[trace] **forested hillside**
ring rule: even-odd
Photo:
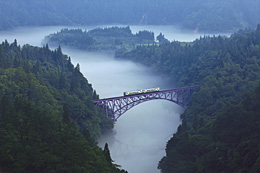
[[[60,47],[54,51],[50,50],[47,45],[42,48],[25,45],[21,48],[15,40],[11,45],[6,41],[0,44],[0,134],[0,171],[7,172],[114,172],[121,172],[111,163],[111,159],[107,159],[108,148],[103,152],[96,144],[94,138],[100,135],[101,131],[108,130],[113,127],[112,121],[105,117],[101,110],[97,110],[93,103],[93,99],[99,98],[98,96],[81,72],[78,64],[75,68],[71,63],[70,58],[63,54]]]
[[[259,100],[260,96],[260,82],[255,92],[244,94],[242,101],[238,104],[230,104],[229,102],[223,110],[215,116],[214,120],[204,125],[200,122],[193,121],[193,123],[186,124],[183,120],[183,124],[178,129],[178,131],[167,144],[166,151],[166,156],[160,162],[158,167],[163,173],[178,172],[260,172],[260,123],[260,104]]]
[[[132,49],[138,44],[154,44],[154,33],[149,31],[140,31],[134,35],[129,26],[125,27],[120,27],[114,26],[116,27],[97,28],[92,30],[86,31],[81,30],[83,29],[66,29],[68,28],[63,29],[59,32],[49,35],[45,37],[44,41],[50,45],[62,45],[78,49],[93,51],[102,50],[117,50],[121,48],[128,49]]]
[[[200,85],[199,90],[194,94],[187,108],[182,116],[183,120],[182,124],[178,129],[178,131],[168,143],[166,150],[166,156],[160,161],[159,168],[164,172],[236,172],[238,171],[247,172],[251,171],[258,172],[260,167],[259,137],[259,125],[260,117],[258,108],[259,104],[258,97],[259,87],[255,93],[246,96],[246,92],[251,92],[255,89],[259,82],[260,76],[260,25],[259,23],[256,30],[244,30],[232,35],[230,38],[218,36],[219,37],[204,37],[190,43],[186,43],[174,42],[161,44],[160,46],[140,46],[131,52],[117,53],[117,57],[131,59],[149,66],[172,77],[181,86]]]
[[[113,125],[112,121],[109,120],[100,112],[96,108],[93,104],[93,99],[97,99],[98,96],[86,79],[80,71],[80,67],[79,63],[75,68],[71,63],[70,57],[63,55],[60,46],[56,51],[51,51],[48,47],[48,45],[41,48],[25,45],[21,48],[18,46],[16,41],[9,45],[9,43],[5,41],[1,46],[1,64],[2,68],[0,97],[6,95],[23,97],[21,98],[26,98],[31,101],[38,107],[55,112],[59,112],[64,104],[68,105],[72,119],[79,125],[80,129],[87,128],[94,137],[100,136],[99,135],[102,130],[111,129]]]
[[[260,4],[259,0],[220,0],[216,1],[208,0],[163,0],[165,1],[157,0],[99,0],[95,1],[91,0],[79,0],[75,1],[67,0],[43,0],[39,1],[27,0],[11,1],[0,0],[0,29],[6,29],[21,26],[38,26],[61,25],[78,25],[117,24],[156,25],[177,25],[184,29],[207,32],[226,32],[235,31],[241,28],[254,27],[260,20]]]

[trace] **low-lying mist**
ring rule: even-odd
[[[112,157],[116,161],[114,162],[123,166],[123,167],[131,173],[140,172],[160,172],[156,169],[159,160],[165,155],[165,147],[168,140],[169,140],[173,133],[175,133],[177,128],[180,123],[179,115],[181,110],[171,102],[163,101],[156,100],[141,104],[133,108],[124,114],[118,120],[115,125],[114,133],[106,134],[99,139],[99,144],[102,148],[106,142],[108,142]]]
[[[108,143],[112,158],[115,162],[131,173],[147,172],[151,173],[158,172],[157,167],[158,162],[165,154],[165,147],[167,142],[174,132],[175,133],[180,123],[180,119],[179,117],[182,110],[180,107],[171,102],[160,100],[151,101],[145,102],[134,107],[121,116],[115,124],[113,132],[105,134],[99,139],[99,146],[103,148],[106,142]],[[72,56],[73,62],[74,64],[79,63],[82,72],[89,80],[100,95],[100,98],[122,96],[124,91],[129,91],[139,89],[158,87],[162,89],[174,88],[168,78],[164,76],[156,74],[146,67],[142,65],[131,62],[132,61],[117,60],[113,58],[113,53],[90,53],[76,50],[66,49],[64,51]]]
[[[111,155],[116,164],[120,165],[130,173],[135,173],[150,172],[148,173],[158,172],[157,167],[158,162],[165,154],[165,147],[168,140],[176,131],[178,126],[181,122],[179,117],[183,109],[171,102],[160,100],[155,100],[146,102],[136,106],[121,116],[115,124],[115,128],[112,133],[104,134],[99,140],[99,145],[103,148],[105,143],[109,144]],[[167,77],[155,73],[146,67],[129,61],[114,59],[114,52],[101,53],[103,52],[89,52],[72,49],[67,49],[62,47],[63,53],[68,54],[71,58],[74,65],[80,63],[80,70],[92,85],[101,98],[122,96],[123,92],[141,89],[159,87],[162,89],[167,89],[175,87]],[[57,26],[53,27],[44,27],[20,28],[10,31],[0,31],[0,41],[7,39],[11,44],[16,38],[19,45],[28,44],[35,46],[42,46],[42,41],[44,37],[52,33],[59,31],[64,26]],[[191,32],[188,38],[186,33],[179,31],[172,26],[150,26],[150,28],[142,26],[129,26],[133,28],[133,32],[144,29],[155,32],[155,36],[161,32],[165,35],[167,39],[172,40],[179,38],[184,38],[191,41],[200,36]],[[89,26],[89,28],[95,28],[99,26]]]

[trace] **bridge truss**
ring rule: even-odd
[[[105,109],[106,113],[106,116],[110,117],[114,122],[122,115],[127,111],[137,105],[144,102],[152,100],[161,99],[170,101],[175,103],[183,107],[185,107],[188,101],[189,101],[192,94],[197,88],[197,86],[192,86],[194,87],[179,88],[166,90],[155,92],[138,94],[134,95],[117,97],[95,100],[94,103],[97,107],[101,107]]]

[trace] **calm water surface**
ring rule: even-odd
[[[170,102],[157,100],[143,103],[131,109],[119,118],[115,125],[114,132],[102,136],[99,140],[99,145],[103,148],[105,143],[109,144],[111,155],[114,161],[130,172],[159,172],[157,169],[157,163],[162,158],[165,153],[164,149],[167,142],[172,135],[176,130],[180,122],[179,116],[182,109],[178,106]],[[128,91],[146,88],[159,87],[163,89],[172,88],[175,86],[170,83],[168,78],[154,73],[145,66],[128,61],[122,61],[114,59],[112,54],[100,53],[90,53],[71,50],[64,50],[73,57],[78,57],[73,60],[74,64],[79,63],[82,71],[89,80],[100,95],[100,98],[114,97],[122,95],[124,91]]]
[[[116,164],[120,165],[130,173],[154,173],[158,172],[157,167],[158,162],[165,154],[165,147],[167,142],[176,131],[181,122],[179,116],[183,110],[178,106],[170,102],[159,100],[143,103],[131,109],[119,118],[112,133],[104,134],[99,140],[99,146],[103,148],[105,143],[109,144],[111,155]],[[166,76],[159,75],[142,65],[129,61],[115,59],[113,53],[88,52],[72,49],[63,48],[63,52],[71,57],[74,65],[79,63],[81,71],[102,98],[121,96],[124,91],[157,87],[164,89],[174,88],[175,87]],[[42,41],[45,36],[58,31],[63,28],[75,28],[92,29],[98,26],[76,27],[54,26],[56,27],[47,27],[19,28],[9,31],[0,31],[0,41],[7,39],[10,43],[17,39],[19,45],[28,44],[36,46],[42,46]],[[173,26],[130,26],[134,34],[141,30],[153,31],[156,37],[161,31],[168,40],[191,41],[203,35],[187,31],[183,31]]]

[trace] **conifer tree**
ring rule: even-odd
[[[0,45],[0,68],[5,68],[6,61],[5,56],[4,49],[2,45]]]
[[[63,123],[65,124],[69,124],[70,123],[70,119],[69,108],[67,104],[64,104],[63,107]]]
[[[63,73],[60,74],[59,83],[59,87],[58,85],[59,89],[67,88],[66,87],[66,80],[64,75],[63,74]]]
[[[103,152],[107,161],[112,165],[113,160],[111,158],[110,151],[108,147],[108,145],[106,142]]]

